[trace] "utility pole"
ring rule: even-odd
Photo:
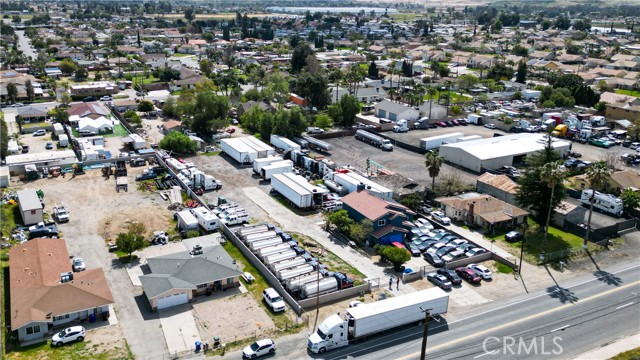
[[[421,355],[420,359],[425,360],[426,358],[426,348],[428,336],[428,329],[430,317],[430,311],[433,309],[423,309],[421,306],[420,308],[425,314],[424,329],[423,334],[423,338],[421,350]]]
[[[526,235],[527,225],[527,219],[525,219],[525,221],[523,224],[523,231],[522,235],[521,246],[520,261],[518,269],[518,275],[521,276],[522,265],[523,261],[523,252]]]

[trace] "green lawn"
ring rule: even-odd
[[[11,352],[7,353],[3,359],[12,360],[42,359],[55,360],[64,360],[68,359],[81,360],[98,360],[121,359],[134,359],[133,355],[128,348],[123,349],[116,347],[111,347],[105,344],[92,344],[90,340],[82,342],[72,343],[58,348],[53,348],[46,342],[41,344],[18,348]]]
[[[115,137],[124,137],[129,135],[129,133],[123,125],[119,124],[117,124],[114,128],[114,132],[112,133],[102,135],[106,138]]]
[[[450,102],[451,104],[460,103],[470,102],[474,99],[470,96],[465,96],[457,93],[453,91],[449,91],[451,100]],[[437,91],[433,98],[434,103],[437,103],[438,99],[440,95],[441,91]],[[425,94],[424,99],[425,100],[429,101],[429,96]],[[442,93],[446,93],[446,90],[445,92]]]
[[[45,122],[40,122],[36,123],[28,123],[22,124],[22,128],[24,129],[36,127],[45,127],[50,126],[50,124]]]
[[[636,97],[640,97],[640,91],[634,90],[630,90],[616,89],[615,92],[616,93],[631,96]]]
[[[633,349],[619,354],[610,359],[612,360],[636,360],[640,359],[640,347]]]
[[[2,205],[0,209],[1,211],[1,218],[0,227],[2,232],[2,236],[6,237],[10,236],[12,230],[16,225],[16,220],[21,220],[20,215],[19,206],[16,204],[12,205],[7,203]]]
[[[133,80],[135,84],[140,84],[138,83],[142,82],[142,84],[148,84],[153,83],[159,81],[159,79],[154,77],[153,75],[149,75],[148,77],[140,79],[142,78],[138,77],[134,77]]]
[[[173,57],[190,57],[195,55],[189,54],[176,53],[171,56]]]

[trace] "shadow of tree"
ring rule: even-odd
[[[611,285],[618,286],[623,282],[622,279],[615,275],[606,271],[602,270],[597,270],[599,271],[594,272],[594,276],[600,281],[608,285]]]
[[[565,288],[558,285],[547,288],[547,292],[550,297],[558,299],[563,304],[568,302],[573,303],[577,302],[579,299],[572,291],[566,288]]]

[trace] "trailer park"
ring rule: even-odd
[[[217,152],[186,158],[173,157],[160,149],[148,157],[117,159],[107,166],[98,163],[79,172],[76,166],[66,177],[52,176],[25,181],[13,178],[3,200],[15,224],[23,224],[13,236],[19,243],[8,252],[23,266],[34,266],[62,277],[51,281],[67,287],[91,274],[101,283],[100,301],[91,305],[100,311],[73,308],[73,302],[45,318],[23,319],[14,340],[25,345],[47,340],[48,331],[34,332],[34,326],[57,329],[76,319],[85,323],[97,343],[104,332],[121,334],[135,351],[146,351],[152,356],[190,353],[197,339],[220,350],[220,342],[232,350],[261,336],[272,337],[313,328],[310,314],[320,305],[320,321],[342,321],[330,316],[354,305],[403,296],[439,286],[448,291],[430,290],[441,309],[443,296],[448,299],[441,313],[460,311],[512,294],[513,270],[519,267],[518,250],[505,242],[494,246],[492,239],[449,222],[470,216],[478,225],[501,233],[522,228],[529,213],[479,189],[490,187],[496,174],[487,173],[478,179],[478,192],[439,198],[436,204],[443,211],[428,215],[436,203],[422,204],[413,211],[395,200],[430,183],[422,155],[397,146],[400,141],[425,148],[432,140],[449,159],[444,171],[458,173],[463,182],[475,181],[476,176],[451,166],[483,169],[499,167],[481,157],[470,159],[466,154],[479,152],[463,148],[466,138],[490,135],[497,131],[471,125],[456,133],[437,129],[394,132],[384,138],[363,136],[319,139],[309,136],[292,140],[273,135],[268,143],[240,133],[219,142]],[[357,243],[326,220],[341,209],[356,223],[371,222],[368,236]],[[400,270],[379,258],[372,246],[376,244],[405,249],[413,255]],[[144,237],[144,246],[130,255],[114,245],[122,232]],[[275,312],[263,298],[265,288],[274,288],[287,304],[284,313]],[[429,254],[467,280],[446,285],[456,275],[434,276],[441,263],[426,260]],[[50,253],[59,260],[54,264],[41,262],[37,256],[24,260],[20,253]],[[532,150],[542,134],[517,134],[519,143],[530,141]],[[462,273],[468,264],[481,264],[467,279]],[[314,337],[313,353],[330,350]],[[476,141],[492,146],[510,139],[506,136],[497,140]],[[25,241],[32,238],[54,234],[58,239]],[[562,141],[553,144],[560,152],[568,151]],[[75,272],[78,257],[87,271]],[[607,215],[597,214],[594,221],[607,222]],[[494,274],[479,279],[484,267]],[[30,289],[17,287],[16,291],[28,295]],[[12,306],[19,306],[18,300],[10,298]],[[13,229],[3,227],[4,237]]]

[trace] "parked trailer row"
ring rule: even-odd
[[[270,255],[279,253],[291,249],[291,245],[287,243],[282,243],[280,244],[260,249],[255,252],[257,257],[261,260],[264,260],[265,257]]]
[[[276,237],[260,241],[258,241],[252,242],[249,246],[252,251],[255,252],[261,249],[270,247],[276,245],[282,244],[282,239],[278,236]]]
[[[315,282],[324,278],[324,276],[318,273],[310,274],[293,278],[287,280],[285,284],[285,288],[291,293],[295,293],[299,291],[303,285],[310,283]]]
[[[282,270],[292,268],[307,263],[306,259],[300,256],[298,256],[291,259],[278,262],[270,264],[269,265],[270,270],[275,274],[279,271]]]
[[[276,272],[276,276],[281,282],[285,282],[290,279],[304,275],[309,274],[314,271],[314,266],[308,263],[304,264],[291,268],[283,269]]]
[[[260,174],[262,167],[267,166],[274,163],[279,162],[285,160],[281,157],[269,157],[265,158],[259,158],[254,160],[253,163],[253,169],[254,173],[259,174]]]
[[[285,250],[285,251],[278,253],[269,255],[264,257],[263,259],[263,263],[268,267],[270,263],[271,264],[286,260],[291,259],[297,256],[296,252],[293,250]]]
[[[277,236],[276,232],[272,230],[268,231],[247,235],[244,239],[244,243],[249,244],[252,242],[256,241],[265,240]]]
[[[270,230],[274,229],[272,228],[274,227],[269,224],[259,224],[261,225],[256,225],[252,226],[244,227],[236,231],[236,235],[243,239],[248,235],[262,232]]]
[[[332,276],[330,276],[320,280],[319,282],[309,283],[301,287],[300,294],[300,298],[304,299],[333,292],[338,290],[338,282],[336,278]]]
[[[260,176],[265,180],[270,180],[274,174],[291,173],[293,172],[293,162],[289,160],[285,160],[276,162],[261,168]]]

